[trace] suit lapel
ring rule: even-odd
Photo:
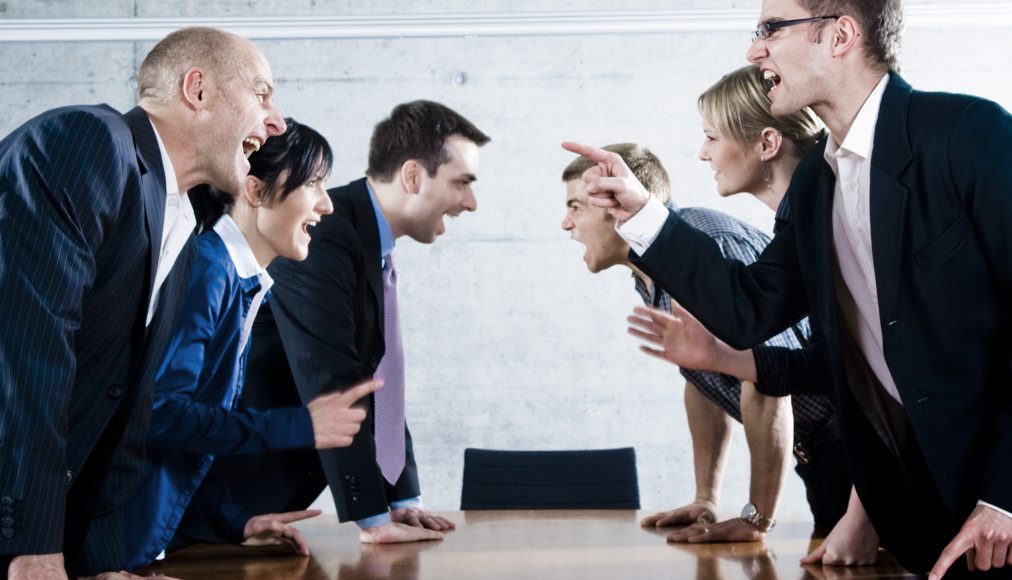
[[[912,158],[907,130],[907,118],[911,87],[896,74],[892,74],[883,97],[876,126],[870,173],[870,214],[873,255],[881,325],[885,328],[893,317],[903,257],[902,241],[904,233],[908,192],[899,179]]]
[[[149,300],[153,289],[161,247],[161,242],[165,208],[166,194],[165,177],[156,135],[145,111],[138,106],[123,115],[132,131],[141,174],[141,187],[147,232],[150,242],[150,253],[147,284],[144,296]]]
[[[361,241],[365,260],[364,268],[369,288],[378,306],[377,328],[384,329],[383,294],[379,231],[373,206],[365,179],[360,179],[350,184],[352,205],[355,213],[356,228]]]

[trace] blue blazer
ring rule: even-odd
[[[49,111],[31,120],[0,141],[0,299],[6,320],[0,331],[0,361],[2,368],[0,429],[0,555],[64,552],[71,573],[91,573],[75,564],[92,518],[122,500],[122,488],[130,488],[139,468],[149,412],[150,386],[144,382],[146,357],[158,349],[158,333],[173,311],[171,285],[150,328],[144,326],[159,251],[166,193],[160,154],[154,132],[145,112],[137,107],[125,115],[103,105],[66,107]]]
[[[251,453],[315,445],[312,426],[307,408],[295,407],[265,411],[232,410],[242,390],[249,342],[241,350],[240,339],[244,321],[261,284],[256,276],[241,278],[224,242],[217,232],[210,230],[197,237],[195,261],[183,304],[163,360],[156,375],[154,401],[143,480],[135,496],[124,508],[127,569],[149,564],[168,545],[185,510],[201,484],[216,455]],[[218,515],[233,540],[240,541],[246,521],[252,515],[238,506],[218,503]]]
[[[1012,306],[1012,117],[997,104],[967,95],[916,92],[896,74],[891,74],[877,121],[871,171],[871,230],[885,356],[932,481],[944,505],[930,519],[951,539],[979,499],[1012,511]],[[741,349],[758,343],[811,310],[834,380],[850,467],[861,498],[882,539],[902,537],[905,518],[897,518],[892,508],[902,488],[890,457],[850,391],[843,362],[841,324],[834,284],[835,257],[831,220],[835,176],[822,157],[825,144],[815,146],[796,169],[789,192],[793,218],[752,266],[723,261],[714,245],[672,214],[647,252],[632,260],[729,344]]]

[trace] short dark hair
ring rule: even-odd
[[[618,154],[649,193],[666,205],[670,199],[670,180],[667,172],[658,158],[648,149],[634,143],[619,143],[605,146],[601,148]],[[562,176],[562,181],[566,182],[581,178],[584,172],[597,164],[583,155],[573,160],[564,170]]]
[[[814,16],[835,15],[842,16],[846,15],[855,18],[864,29],[864,44],[869,64],[884,72],[888,70],[899,72],[899,55],[903,25],[903,17],[902,0],[799,0],[799,5],[809,11]]]
[[[418,100],[396,106],[388,117],[375,126],[370,144],[366,175],[381,182],[389,182],[405,162],[413,159],[418,161],[431,177],[435,175],[439,167],[448,161],[450,153],[445,146],[446,139],[453,135],[459,135],[481,146],[489,142],[490,138],[464,117],[442,104],[425,100]]]
[[[261,180],[264,185],[262,201],[266,207],[282,201],[291,193],[319,174],[329,175],[333,161],[332,151],[326,139],[317,131],[290,118],[285,118],[287,129],[285,133],[268,138],[261,148],[249,156],[250,168],[249,174]],[[191,189],[190,199],[201,230],[211,228],[220,217],[233,206],[235,194],[221,191],[206,185]]]

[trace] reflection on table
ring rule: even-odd
[[[765,542],[691,545],[666,543],[665,538],[672,530],[641,529],[638,521],[653,510],[522,510],[442,512],[458,526],[441,541],[408,544],[360,545],[354,524],[339,525],[335,516],[323,516],[298,524],[313,553],[309,558],[286,555],[282,550],[214,545],[191,546],[137,573],[159,573],[189,580],[233,578],[376,579],[418,579],[471,578],[487,579],[550,578],[554,579],[659,578],[713,580],[761,579],[766,580],[881,578],[911,578],[884,553],[878,565],[858,568],[801,567],[797,561],[819,542],[809,540],[811,524],[782,521]]]

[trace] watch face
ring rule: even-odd
[[[748,502],[743,508],[740,517],[747,520],[753,517],[757,511],[756,506],[752,502]]]

